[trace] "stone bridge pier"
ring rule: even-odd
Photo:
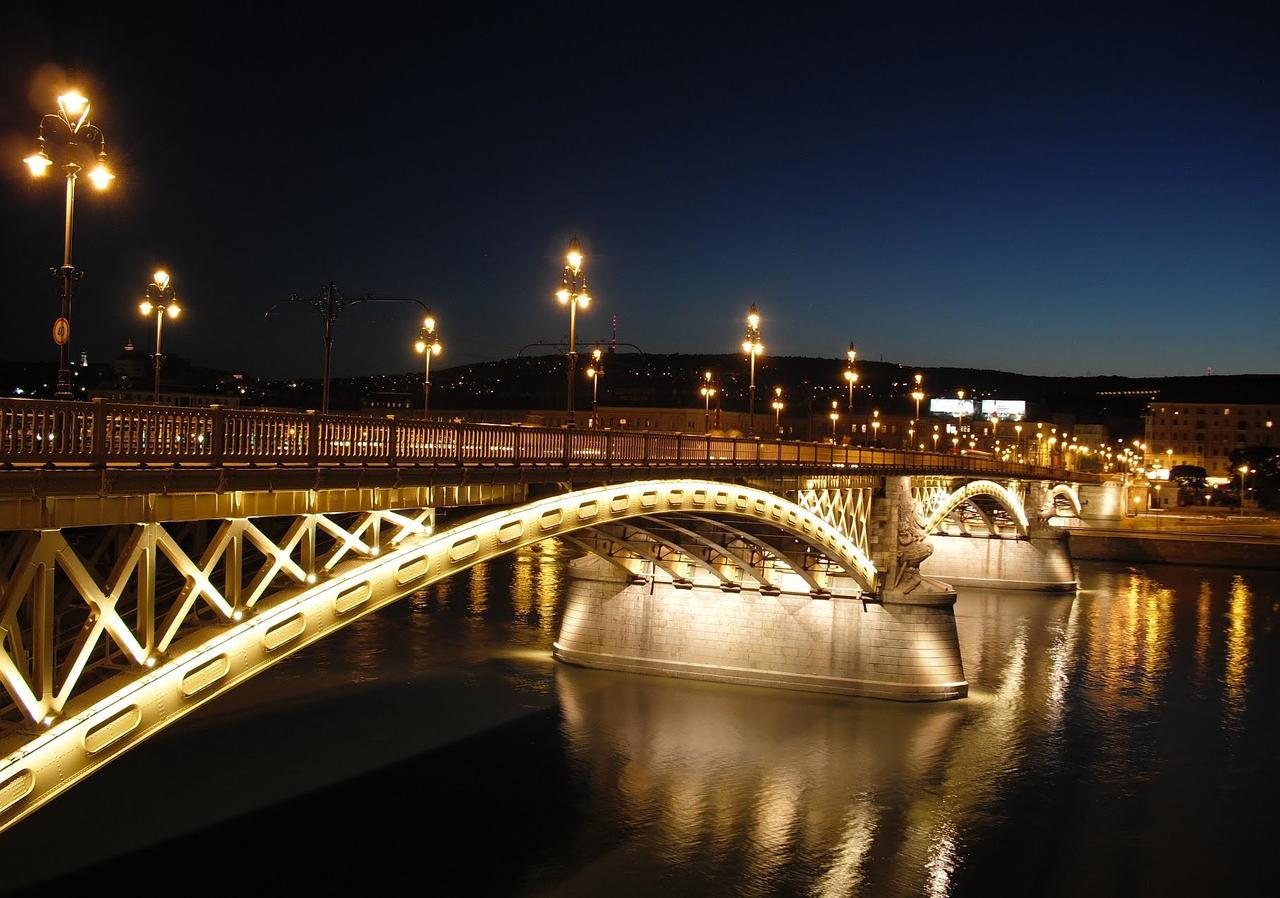
[[[996,481],[939,477],[839,476],[753,484],[836,530],[865,566],[853,569],[794,528],[714,524],[701,514],[680,514],[577,541],[590,554],[574,562],[568,605],[555,651],[558,659],[583,666],[904,700],[950,699],[967,695],[954,616],[955,586],[1065,591],[1077,588],[1065,530],[1055,518],[1080,515],[1082,502],[1074,486],[1046,481]]]
[[[624,534],[635,557],[611,564],[597,551],[574,562],[568,603],[554,653],[558,659],[583,666],[700,679],[913,701],[959,698],[967,694],[953,610],[956,594],[948,584],[921,574],[920,565],[930,554],[924,519],[912,498],[908,477],[834,478],[786,492],[841,531],[874,565],[874,577],[822,564],[811,551],[787,552],[781,547],[796,537],[757,539],[721,533],[723,550],[741,563],[737,570],[721,567],[728,580],[700,575],[694,558],[700,551],[686,542],[682,561],[674,528],[690,532],[681,522],[659,534],[668,551],[644,549],[635,532]]]
[[[1073,591],[1079,586],[1069,551],[1066,527],[1054,526],[1053,519],[1065,516],[1080,518],[1082,505],[1078,492],[1067,485],[1038,481],[1030,481],[1006,485],[1003,490],[978,491],[972,483],[950,494],[951,498],[968,493],[971,498],[956,505],[950,513],[939,516],[930,538],[934,551],[922,570],[960,587],[1055,591]]]

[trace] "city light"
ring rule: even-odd
[[[73,286],[84,274],[73,265],[71,257],[76,184],[78,175],[89,160],[89,153],[97,164],[87,173],[91,183],[99,190],[105,189],[114,177],[107,165],[106,141],[103,132],[89,120],[91,106],[87,98],[74,89],[57,96],[58,112],[44,115],[38,124],[37,151],[23,159],[33,177],[43,177],[52,165],[59,164],[65,173],[66,185],[65,214],[63,237],[64,248],[62,265],[55,270],[62,283],[60,316],[55,324],[55,341],[58,346],[59,364],[55,393],[58,398],[71,399],[72,395],[69,359]]]
[[[430,371],[430,365],[432,357],[441,354],[443,347],[438,335],[436,318],[433,313],[428,313],[424,316],[422,326],[417,339],[414,344],[415,351],[424,356],[424,379],[423,383],[424,415],[429,413]]]
[[[574,237],[566,254],[566,262],[563,270],[561,287],[556,293],[557,301],[569,307],[570,325],[567,358],[567,425],[572,428],[576,423],[576,411],[574,397],[577,355],[576,350],[576,314],[579,307],[586,308],[591,300],[587,287],[587,280],[584,268],[584,257],[578,239]]]
[[[763,347],[760,327],[761,317],[754,302],[750,308],[746,319],[747,323],[746,335],[742,345],[742,351],[749,357],[750,365],[749,404],[749,434],[755,435],[754,416],[756,387],[755,380],[756,358],[763,353]]]

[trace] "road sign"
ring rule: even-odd
[[[59,317],[54,323],[52,331],[54,342],[60,346],[67,344],[70,334],[70,325],[69,320],[63,317]]]

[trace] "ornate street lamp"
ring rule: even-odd
[[[851,341],[846,354],[847,358],[847,367],[843,374],[848,386],[848,410],[852,418],[853,404],[853,394],[854,388],[858,381],[858,374],[854,366],[857,356],[857,352],[853,342]]]
[[[837,400],[832,400],[831,409],[829,415],[832,425],[832,442],[836,443],[836,429],[839,416]]]
[[[780,412],[785,409],[785,404],[782,398],[782,390],[781,386],[775,386],[774,391],[774,398],[771,403],[772,407],[775,412],[775,432],[781,434],[780,421]]]
[[[424,356],[424,417],[429,410],[430,366],[432,355],[439,355],[442,351],[442,345],[439,339],[435,316],[429,313],[424,318],[422,327],[414,347],[416,352]]]
[[[71,258],[75,187],[78,174],[87,166],[92,166],[87,176],[98,190],[106,190],[114,176],[107,166],[105,137],[99,128],[90,122],[90,102],[73,89],[57,98],[58,112],[47,114],[41,118],[38,131],[38,150],[24,159],[33,177],[43,177],[51,166],[58,163],[65,173],[66,186],[63,263],[51,272],[62,279],[61,314],[54,327],[54,338],[59,348],[59,365],[55,395],[60,398],[72,398],[68,360],[69,354],[70,324],[73,285],[84,273],[74,267]]]
[[[713,383],[712,376],[712,372],[708,370],[704,372],[703,383],[699,390],[700,394],[704,399],[704,433],[710,433],[709,414],[709,403],[711,398],[716,395],[717,391]]]
[[[750,358],[749,411],[749,433],[754,436],[754,413],[756,388],[755,381],[755,367],[756,357],[762,354],[764,348],[762,343],[760,326],[761,318],[758,312],[757,306],[753,303],[750,308],[746,319],[747,323],[745,338],[742,344],[742,350]]]
[[[145,298],[139,303],[139,310],[145,317],[154,314],[156,319],[155,342],[155,351],[153,357],[154,378],[153,387],[153,403],[159,404],[160,381],[163,358],[161,351],[162,327],[165,317],[177,318],[182,310],[177,300],[174,288],[169,274],[163,270],[157,270],[153,275],[152,283],[148,285]]]
[[[567,402],[568,426],[573,427],[576,422],[574,395],[576,368],[576,311],[579,306],[585,309],[592,301],[587,289],[586,275],[583,267],[584,257],[576,237],[571,241],[563,271],[561,288],[556,292],[556,297],[560,304],[569,306],[570,322],[568,353]]]
[[[601,347],[594,347],[591,354],[592,363],[585,372],[586,376],[592,381],[592,415],[591,424],[592,428],[598,428],[598,383],[604,372],[602,361],[603,353]]]

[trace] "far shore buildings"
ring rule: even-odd
[[[1257,445],[1280,446],[1280,436],[1277,432],[1277,418],[1280,413],[1280,404],[1258,404],[1153,402],[1149,407],[1146,419],[1145,437],[1148,461],[1166,466],[1190,465],[1203,467],[1210,478],[1229,479],[1232,475],[1229,455],[1233,450]]]

